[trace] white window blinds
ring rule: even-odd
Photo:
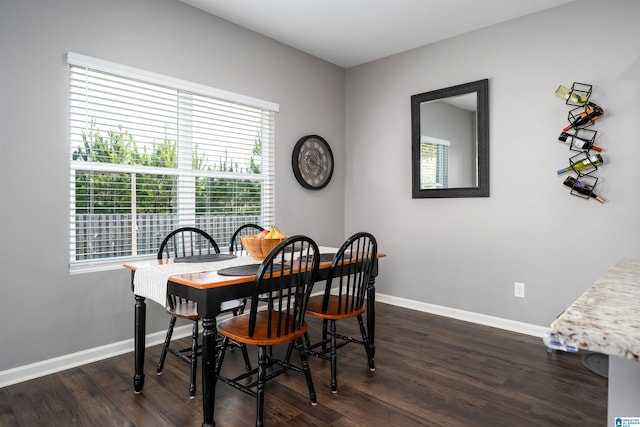
[[[124,258],[155,255],[162,240],[171,230],[181,226],[196,226],[210,233],[224,251],[235,228],[248,222],[269,226],[274,222],[274,121],[278,106],[271,103],[75,54],[69,53],[70,87],[70,271],[120,266]]]

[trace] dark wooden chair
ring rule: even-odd
[[[183,361],[189,363],[191,368],[189,393],[191,399],[195,398],[196,388],[195,384],[197,369],[197,358],[201,353],[200,346],[198,342],[199,329],[198,325],[200,318],[197,312],[197,306],[194,302],[172,295],[167,295],[167,304],[166,311],[171,317],[157,369],[157,376],[162,374],[167,353],[171,353]],[[161,244],[157,255],[158,259],[165,259],[215,254],[220,253],[219,247],[213,238],[206,232],[194,227],[183,227],[175,230],[165,237]],[[177,318],[186,319],[192,321],[192,346],[181,349],[175,349],[170,346],[172,335]],[[239,314],[243,308],[243,300],[230,300],[223,303],[221,307],[221,313],[230,312],[235,316]],[[251,369],[246,347],[241,346],[247,370]]]
[[[329,360],[331,364],[331,393],[337,393],[337,349],[351,342],[362,344],[365,350],[370,371],[375,371],[374,360],[362,317],[366,310],[366,298],[368,282],[372,276],[376,261],[377,253],[377,242],[372,234],[361,232],[353,235],[345,241],[333,258],[331,267],[328,273],[324,294],[311,297],[307,305],[307,315],[323,320],[322,339],[314,344],[309,341],[308,333],[304,335],[308,353],[314,356]],[[361,340],[338,334],[336,330],[336,322],[357,317],[361,333]]]
[[[236,229],[232,236],[230,240],[229,247],[229,253],[235,253],[236,251],[240,251],[244,249],[241,242],[241,237],[249,235],[253,235],[257,234],[262,231],[264,231],[264,227],[260,226],[260,225],[248,223],[243,225]]]
[[[257,398],[256,426],[263,426],[265,382],[289,370],[304,373],[312,405],[316,405],[317,401],[304,345],[303,337],[307,329],[305,318],[305,307],[314,282],[319,264],[319,254],[317,245],[312,239],[300,235],[287,238],[276,247],[264,260],[258,270],[256,277],[256,285],[251,301],[249,313],[222,321],[218,325],[218,333],[224,336],[221,349],[216,365],[216,372],[219,380]],[[219,375],[230,340],[258,347],[258,368],[232,378]],[[268,352],[269,347],[288,343],[286,354],[278,360]],[[294,347],[299,351],[301,367],[289,362]],[[244,380],[257,374],[257,378],[249,384]],[[267,298],[265,302],[259,301],[258,295]]]

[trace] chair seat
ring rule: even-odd
[[[184,300],[181,302],[176,302],[173,308],[169,307],[166,308],[167,313],[175,317],[193,320],[198,320],[199,316],[197,313],[197,304],[192,301]]]
[[[176,302],[176,303],[173,309],[169,307],[166,308],[167,313],[173,316],[193,320],[197,320],[201,317],[197,313],[197,305],[195,302],[187,300],[182,300],[182,302]],[[228,301],[224,301],[221,305],[221,313],[241,309],[243,306],[243,300],[230,300]]]
[[[366,305],[364,305],[359,309],[350,312],[344,313],[345,309],[339,310],[339,300],[337,295],[330,295],[328,305],[326,312],[323,312],[323,305],[324,295],[318,295],[310,298],[307,305],[307,314],[319,318],[331,320],[338,320],[356,317],[366,311]],[[342,300],[343,307],[345,303],[345,299]]]
[[[278,337],[274,336],[270,338],[267,334],[268,330],[268,326],[269,316],[267,312],[260,312],[256,314],[256,325],[253,337],[249,337],[248,333],[250,315],[235,316],[224,321],[218,324],[218,332],[234,341],[246,344],[260,346],[269,346],[289,342],[304,335],[307,329],[306,321],[299,329],[292,332],[293,317],[283,315],[281,321],[281,330],[284,331],[288,322],[290,334],[282,334]],[[272,329],[275,330],[278,320],[278,312],[271,312]],[[272,335],[277,335],[273,332]]]

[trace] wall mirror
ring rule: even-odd
[[[489,197],[489,132],[488,79],[477,81],[418,94],[411,96],[412,150],[412,198],[469,197]]]

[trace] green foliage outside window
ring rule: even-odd
[[[100,132],[93,121],[89,130],[82,135],[83,143],[73,151],[72,156],[73,161],[80,161],[176,169],[178,164],[176,142],[167,137],[155,144],[153,149],[149,154],[145,146],[141,149],[130,132],[119,126],[117,131],[108,131],[105,135]],[[131,183],[132,175],[128,173],[77,170],[75,177],[75,208],[77,214],[126,214],[131,212]],[[260,181],[247,179],[196,176],[195,195],[197,215],[212,215],[230,212],[236,214],[255,215],[260,213],[261,187]],[[177,176],[170,174],[154,174],[136,173],[136,212],[140,214],[174,214],[177,206]],[[193,150],[192,167],[194,171],[249,173],[260,174],[260,166],[254,159],[261,156],[261,138],[256,138],[250,163],[249,170],[243,170],[226,155],[211,167],[205,155],[199,153],[197,145]]]

